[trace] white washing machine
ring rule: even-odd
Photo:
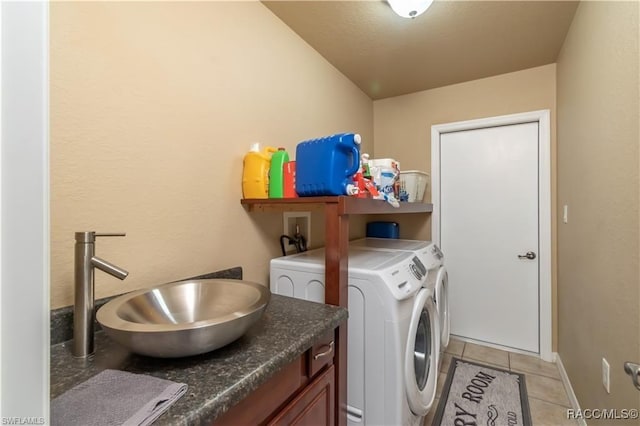
[[[449,303],[448,300],[448,274],[444,264],[444,256],[442,252],[436,244],[429,241],[398,239],[376,238],[365,238],[357,240],[351,241],[349,246],[367,248],[373,250],[384,250],[407,251],[413,252],[418,259],[415,263],[420,273],[427,276],[426,285],[433,290],[435,295],[434,299],[438,311],[441,336],[441,352],[444,352],[449,343],[450,333]]]
[[[438,372],[440,332],[432,290],[424,286],[425,279],[417,279],[412,270],[416,267],[413,254],[408,252],[378,251],[353,247],[349,249],[348,294],[349,302],[347,372],[347,420],[349,425],[419,425],[432,406],[435,397]],[[324,303],[324,248],[271,260],[270,288],[273,293]]]

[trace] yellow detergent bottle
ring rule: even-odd
[[[268,198],[269,171],[272,154],[278,150],[273,147],[267,147],[260,153],[260,143],[256,143],[251,146],[250,151],[244,156],[243,165],[243,173],[242,184],[243,198]]]

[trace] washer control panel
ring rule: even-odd
[[[439,260],[442,260],[444,256],[442,252],[436,244],[431,244],[430,247],[431,254]]]
[[[406,260],[398,264],[391,268],[385,272],[387,285],[394,297],[399,300],[405,299],[412,296],[416,291],[422,287],[427,275],[427,269],[417,256],[409,256]]]
[[[419,258],[426,270],[431,270],[436,268],[443,264],[444,255],[437,245],[432,243],[425,247],[418,250],[414,251],[415,255]]]
[[[417,280],[418,278],[421,282],[427,274],[427,269],[417,256],[414,256],[409,264],[409,268]]]

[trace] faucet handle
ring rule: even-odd
[[[126,236],[126,233],[97,233],[93,231],[87,232],[76,232],[75,237],[76,243],[94,243],[96,237],[122,236],[122,237]]]

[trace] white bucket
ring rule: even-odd
[[[408,202],[422,202],[429,180],[429,174],[425,172],[416,170],[400,171],[400,192],[405,191],[408,195]]]

